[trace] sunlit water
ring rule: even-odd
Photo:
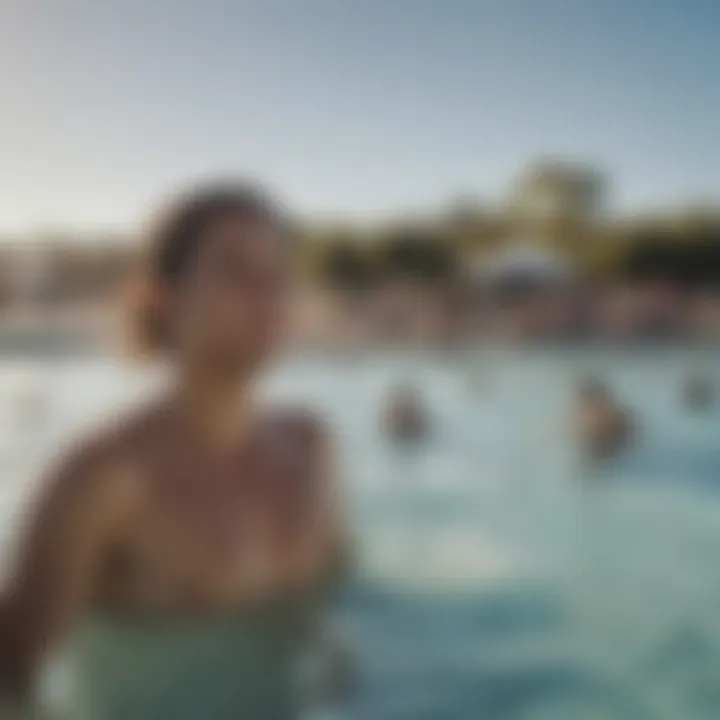
[[[382,356],[298,359],[279,369],[268,386],[269,395],[316,406],[335,426],[343,458],[344,480],[363,565],[349,608],[362,673],[360,691],[347,717],[368,719],[547,720],[646,719],[700,720],[720,718],[720,444],[720,409],[696,416],[682,406],[678,390],[685,372],[713,370],[712,353],[674,352],[637,354],[487,353],[461,357]],[[0,365],[0,458],[3,468],[1,506],[9,518],[39,470],[66,436],[143,393],[145,380],[109,362],[92,361]],[[575,379],[588,372],[603,376],[636,413],[642,426],[638,447],[603,471],[584,474],[569,441],[568,412]],[[416,451],[393,448],[379,434],[377,418],[388,388],[397,381],[416,383],[433,412],[435,439]],[[38,416],[32,408],[33,386],[47,405]]]

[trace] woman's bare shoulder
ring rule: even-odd
[[[52,489],[57,493],[80,493],[85,496],[120,498],[139,491],[143,477],[142,460],[143,443],[157,425],[157,408],[144,407],[121,416],[109,418],[101,424],[89,430],[62,449],[51,466],[46,489]]]

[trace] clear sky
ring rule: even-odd
[[[459,191],[495,200],[525,163],[540,155],[568,154],[596,163],[612,175],[614,203],[623,208],[720,198],[720,0],[0,0],[0,232],[46,225],[76,227],[133,226],[157,197],[180,184],[218,174],[248,174],[265,180],[302,213],[366,216],[398,209],[436,207]]]

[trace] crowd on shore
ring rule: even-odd
[[[295,342],[301,346],[364,345],[415,343],[433,346],[463,345],[485,340],[507,343],[535,344],[552,343],[598,343],[617,344],[651,342],[712,343],[720,339],[720,293],[708,291],[682,291],[664,284],[601,286],[576,285],[535,288],[477,289],[441,289],[399,283],[370,293],[352,294],[315,290],[302,293],[296,305]]]
[[[667,342],[711,344],[720,340],[720,293],[707,290],[683,291],[666,284],[654,283],[594,286],[586,284],[494,289],[480,288],[436,287],[414,283],[397,282],[365,292],[306,286],[298,290],[292,302],[293,317],[289,330],[289,345],[304,349],[325,349],[403,345],[454,347],[489,341],[505,344],[603,344],[614,345]],[[0,349],[30,338],[72,338],[80,346],[92,346],[106,342],[116,343],[122,322],[115,305],[97,302],[12,305],[0,314]]]

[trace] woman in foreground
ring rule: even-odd
[[[135,328],[144,348],[172,362],[173,384],[167,395],[80,444],[53,473],[29,522],[0,610],[0,707],[31,705],[40,668],[55,644],[68,640],[78,669],[68,715],[74,720],[283,720],[301,712],[295,680],[298,658],[312,638],[318,612],[343,554],[343,532],[329,474],[327,437],[311,415],[296,411],[262,411],[254,405],[253,384],[275,344],[284,320],[288,266],[286,229],[277,210],[266,198],[245,187],[202,189],[180,202],[153,234],[140,301],[134,309]]]

